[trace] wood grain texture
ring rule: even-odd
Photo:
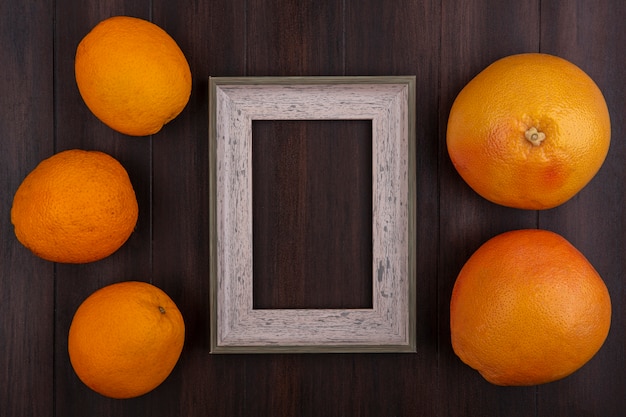
[[[54,41],[55,134],[53,143],[55,152],[74,148],[103,151],[117,159],[127,171],[136,194],[139,207],[139,218],[135,229],[125,245],[109,257],[97,262],[80,265],[55,264],[55,308],[54,312],[55,322],[55,410],[56,415],[91,415],[94,408],[105,414],[122,415],[144,408],[150,409],[146,399],[137,400],[131,410],[126,410],[127,406],[99,395],[87,388],[76,376],[71,366],[67,350],[67,334],[75,311],[85,298],[96,290],[106,285],[125,280],[151,281],[150,244],[151,215],[150,197],[150,138],[130,138],[111,129],[98,120],[86,107],[77,89],[74,74],[74,59],[78,42],[101,20],[117,14],[127,14],[146,19],[151,14],[148,5],[141,2],[126,4],[122,1],[111,1],[105,5],[101,3],[74,3],[70,0],[55,1],[55,30],[50,34]]]
[[[522,387],[510,390],[503,390],[484,381],[478,373],[461,362],[452,351],[449,332],[449,306],[451,291],[458,273],[467,259],[484,241],[497,234],[512,229],[537,227],[536,212],[513,210],[490,203],[479,196],[462,180],[453,167],[446,150],[445,137],[448,114],[455,97],[465,84],[479,72],[496,59],[510,54],[539,50],[539,2],[522,2],[508,4],[488,0],[480,2],[480,6],[462,1],[448,1],[444,3],[442,13],[444,21],[448,22],[442,32],[441,89],[439,136],[440,145],[439,166],[440,196],[440,236],[438,280],[440,298],[438,311],[439,320],[440,353],[447,357],[446,365],[440,370],[443,374],[439,382],[441,391],[453,393],[441,407],[443,415],[453,415],[459,413],[486,415],[530,416],[535,412],[535,388]]]
[[[153,411],[153,415],[191,416],[198,415],[245,415],[245,403],[242,399],[242,388],[249,377],[241,358],[216,361],[209,359],[209,307],[207,300],[209,293],[209,237],[208,92],[208,76],[228,76],[245,75],[246,45],[247,5],[245,0],[222,0],[179,2],[164,0],[152,0],[153,21],[163,27],[178,43],[189,62],[193,78],[192,94],[185,110],[152,140],[152,226],[152,281],[169,293],[178,306],[185,320],[186,336],[184,351],[173,373],[163,387],[163,400],[167,405],[167,411]],[[175,167],[187,166],[183,171]]]
[[[5,416],[233,416],[512,416],[555,417],[623,415],[626,380],[625,272],[626,228],[623,215],[626,147],[621,139],[625,133],[626,29],[626,4],[620,0],[585,1],[529,0],[508,3],[495,0],[343,0],[339,1],[253,0],[105,0],[98,2],[59,0],[55,2],[4,2],[0,14],[0,51],[4,73],[0,80],[1,163],[3,178],[1,212],[0,306],[0,415]],[[208,76],[309,76],[416,75],[417,203],[420,225],[417,231],[417,354],[331,354],[209,355],[209,251]],[[445,129],[450,105],[464,84],[493,60],[513,53],[530,51],[551,52],[573,61],[592,76],[605,94],[612,119],[613,139],[607,160],[595,179],[581,193],[561,207],[543,212],[528,212],[499,207],[481,199],[456,175],[445,150]],[[449,343],[449,297],[456,274],[469,255],[485,240],[500,232],[520,227],[541,227],[562,233],[588,257],[607,283],[613,302],[613,323],[605,345],[584,368],[563,380],[537,387],[505,388],[490,385],[456,358]],[[140,220],[135,234],[118,253],[97,263],[85,265],[50,264],[33,256],[15,240],[9,218],[12,195],[23,178],[41,159],[59,151],[75,147],[105,150],[119,159],[127,169],[140,199]],[[187,326],[185,351],[171,376],[155,391],[137,399],[118,401],[102,397],[85,387],[73,373],[67,355],[66,336],[73,313],[83,299],[102,285],[131,278],[151,281],[166,290],[182,310]],[[82,103],[73,78],[73,57],[77,43],[96,22],[119,13],[150,19],[169,31],[189,60],[194,82],[191,99],[183,113],[152,138],[131,138],[115,133],[98,121]],[[324,126],[309,126],[293,132],[306,138],[326,133]],[[268,284],[268,294],[289,294],[289,289]],[[293,185],[285,175],[275,185],[283,192]],[[292,168],[303,171],[307,159],[301,158]],[[343,288],[328,289],[340,301]],[[308,249],[306,242],[297,244],[298,252]],[[358,215],[346,228],[359,226]]]
[[[625,289],[623,282],[626,258],[620,255],[626,253],[626,225],[624,215],[624,158],[626,149],[619,144],[626,133],[623,121],[626,113],[626,96],[624,83],[616,80],[626,80],[626,70],[614,60],[625,57],[621,46],[626,42],[626,31],[622,22],[626,17],[626,7],[615,8],[609,1],[599,1],[592,11],[587,4],[570,4],[562,8],[550,3],[542,4],[541,14],[542,26],[541,51],[564,57],[579,66],[596,82],[605,96],[611,117],[611,146],[604,164],[592,182],[566,204],[539,215],[539,227],[555,231],[563,235],[585,255],[598,271],[608,287],[611,296],[613,312],[610,333],[601,350],[582,368],[570,377],[538,389],[538,412],[548,414],[558,405],[564,414],[586,416],[596,415],[607,416],[624,414],[624,383],[626,326],[624,313]],[[576,392],[576,402],[567,399],[571,392]],[[622,401],[606,401],[612,397],[622,397]]]
[[[10,213],[14,194],[24,177],[43,159],[52,155],[54,134],[53,55],[51,34],[53,29],[52,19],[54,11],[50,4],[35,4],[7,3],[2,5],[0,16],[0,55],[2,63],[2,76],[0,80],[0,129],[2,136],[0,143],[1,172],[0,233],[2,237],[0,270],[0,414],[20,417],[51,414],[54,404],[54,265],[36,258],[15,239]]]

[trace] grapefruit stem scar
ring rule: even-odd
[[[457,96],[450,109],[446,134],[447,149],[453,166],[469,186],[481,196],[494,203],[518,209],[540,210],[553,208],[568,201],[590,182],[603,164],[609,150],[611,133],[610,117],[605,99],[596,83],[581,69],[565,59],[542,53],[523,53],[502,58],[489,65],[466,84]]]
[[[534,127],[530,127],[525,133],[525,138],[535,146],[539,146],[543,141],[546,137],[545,133],[539,131]]]

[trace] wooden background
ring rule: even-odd
[[[621,0],[573,1],[429,0],[211,0],[2,1],[0,5],[0,188],[0,416],[34,416],[80,417],[115,416],[483,416],[585,416],[617,417],[626,415],[626,288],[623,283],[626,266],[626,222],[622,210],[624,205],[625,157],[626,4]],[[208,276],[208,127],[207,78],[212,76],[309,75],[417,75],[417,293],[417,354],[209,355]],[[573,61],[589,74],[604,92],[612,118],[612,146],[602,170],[582,192],[561,207],[540,212],[502,208],[480,198],[456,175],[445,150],[445,130],[449,109],[456,94],[474,75],[498,57],[531,50],[552,53]],[[560,232],[584,253],[604,278],[614,302],[611,332],[599,353],[582,369],[561,381],[534,387],[496,387],[456,359],[449,342],[449,298],[456,275],[468,256],[487,239],[505,230],[539,227]],[[256,284],[259,305],[366,305],[371,299],[367,284],[347,272],[369,268],[361,262],[367,204],[341,227],[347,241],[306,244],[310,232],[329,240],[337,237],[319,215],[331,215],[348,200],[320,199],[320,187],[300,188],[304,182],[343,191],[345,177],[364,167],[368,134],[358,127],[303,124],[299,127],[272,123],[257,128],[265,147],[256,155],[260,172],[267,172],[270,208],[259,206],[259,253],[266,253],[265,278]],[[36,258],[16,241],[10,221],[11,198],[24,176],[46,157],[69,148],[96,149],[110,153],[126,167],[136,190],[141,213],[136,231],[124,247],[105,260],[85,265],[55,264]],[[89,390],[75,377],[67,356],[67,333],[75,309],[90,293],[107,284],[130,279],[149,281],[167,291],[183,312],[187,327],[186,346],[172,375],[157,390],[134,400],[111,400]],[[73,60],[77,43],[98,21],[120,13],[155,21],[175,38],[190,62],[194,85],[190,102],[182,114],[154,137],[134,138],[115,133],[92,116],[80,98],[74,81]],[[328,136],[354,143],[354,152],[329,140]],[[354,199],[367,202],[367,187],[361,187]],[[308,139],[322,137],[319,148],[306,147]],[[342,281],[339,285],[317,284],[315,280]],[[295,245],[285,245],[283,238],[294,239]],[[311,264],[317,274],[305,273]]]

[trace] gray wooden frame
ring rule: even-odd
[[[212,353],[332,352],[415,352],[415,229],[416,225],[415,200],[415,76],[392,76],[388,77],[213,77],[209,78],[210,238],[210,327]],[[373,309],[253,309],[252,242],[252,120],[330,120],[372,120],[372,163]]]

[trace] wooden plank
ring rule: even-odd
[[[439,392],[443,393],[438,400],[438,411],[443,415],[526,416],[534,414],[534,388],[506,389],[489,384],[475,371],[460,361],[453,352],[449,336],[449,304],[452,288],[460,269],[470,255],[483,242],[499,233],[517,228],[536,227],[536,212],[506,208],[490,203],[471,190],[454,169],[447,153],[445,138],[448,114],[455,97],[469,80],[493,61],[506,55],[537,50],[539,46],[539,3],[534,1],[513,3],[505,3],[494,0],[474,1],[444,1],[442,13],[441,72],[441,84],[439,110],[440,129],[439,138],[440,241],[439,246],[439,321],[440,371]]]
[[[185,346],[178,364],[162,388],[166,398],[157,400],[160,405],[152,410],[154,416],[231,416],[244,415],[246,374],[245,358],[224,356],[218,359],[209,355],[209,249],[208,82],[209,76],[233,76],[244,75],[246,54],[246,2],[242,0],[221,0],[206,2],[174,2],[163,0],[153,2],[153,21],[165,29],[178,42],[190,65],[193,83],[191,96],[188,105],[178,117],[167,125],[153,140],[153,226],[152,230],[153,262],[152,282],[168,293],[177,304],[185,320],[186,330]]]
[[[542,2],[542,26],[541,51],[560,56],[579,66],[597,83],[605,96],[612,121],[612,142],[606,161],[596,176],[580,193],[561,206],[540,215],[539,224],[563,235],[585,255],[603,277],[612,298],[613,316],[609,336],[600,351],[581,369],[565,379],[541,387],[538,391],[538,416],[607,415],[622,415],[626,380],[624,373],[626,366],[626,329],[622,305],[626,297],[623,281],[626,260],[623,255],[626,251],[623,184],[626,180],[626,172],[623,161],[626,157],[626,147],[622,139],[625,133],[623,119],[626,109],[624,87],[626,60],[623,50],[626,39],[624,24],[626,20],[626,5],[622,2],[605,0],[591,4],[581,0],[566,4]]]
[[[343,10],[341,2],[289,1],[270,2],[254,0],[248,2],[246,30],[247,38],[246,51],[246,75],[255,76],[271,75],[276,76],[343,75]],[[241,388],[246,394],[245,402],[247,415],[311,415],[319,405],[303,395],[308,385],[321,386],[328,382],[331,386],[338,386],[339,381],[307,380],[307,376],[317,368],[315,363],[302,363],[286,355],[250,356],[246,361],[247,382]],[[304,123],[291,132],[298,137],[320,137],[323,133],[320,127],[306,127]],[[278,143],[274,143],[266,152],[278,151]],[[315,170],[321,168],[317,166],[308,171],[315,177],[320,177]],[[293,167],[299,171],[305,160],[301,159],[299,167]],[[353,141],[357,136],[351,135],[347,140]]]
[[[8,2],[2,5],[0,16],[0,52],[3,75],[0,79],[0,130],[4,139],[0,142],[0,165],[2,169],[0,216],[3,220],[0,224],[0,234],[3,238],[0,265],[0,374],[0,415],[16,416],[48,415],[53,406],[54,274],[53,264],[36,257],[16,239],[10,217],[13,195],[24,178],[40,161],[51,155],[54,134],[53,105],[53,21],[53,9],[49,3],[36,3]]]
[[[345,71],[347,75],[416,75],[416,130],[415,139],[417,176],[416,183],[416,255],[417,262],[416,279],[416,322],[417,354],[377,355],[367,355],[347,358],[344,367],[334,370],[331,376],[349,385],[335,384],[322,392],[334,399],[331,388],[342,394],[328,404],[322,403],[331,415],[391,416],[396,415],[439,415],[436,409],[438,397],[432,390],[423,387],[437,387],[437,271],[439,215],[437,169],[438,147],[438,98],[441,21],[441,2],[404,0],[390,2],[370,1],[345,1]]]
[[[261,0],[250,0],[247,7],[246,33],[247,41],[246,47],[247,57],[245,75],[266,76],[298,76],[343,75],[343,11],[342,2],[288,1],[269,2]]]
[[[56,264],[55,355],[55,413],[60,416],[93,416],[104,415],[131,416],[141,414],[151,407],[151,397],[145,396],[127,403],[106,398],[89,389],[76,376],[71,366],[67,352],[67,336],[70,324],[75,311],[83,300],[96,290],[111,283],[129,280],[150,281],[151,259],[151,177],[150,163],[151,137],[130,137],[116,132],[98,120],[85,105],[77,89],[74,74],[74,57],[78,43],[98,22],[115,15],[129,15],[146,19],[150,17],[149,1],[126,2],[113,0],[91,4],[70,0],[63,0],[55,3],[55,101],[56,131],[55,152],[74,148],[103,151],[116,158],[127,170],[137,197],[139,206],[139,217],[136,228],[127,242],[116,252],[103,260],[82,265]]]

